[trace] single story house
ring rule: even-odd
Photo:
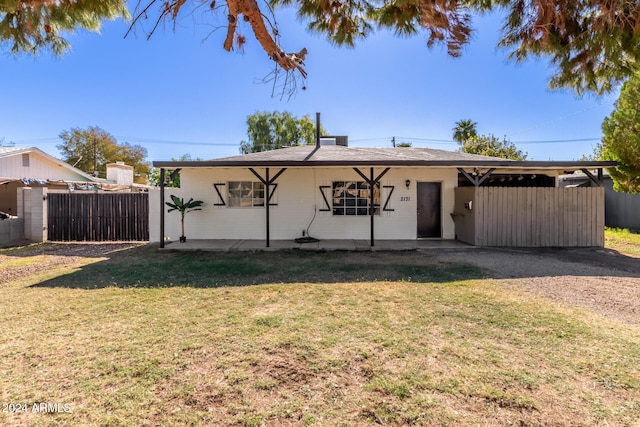
[[[128,191],[146,191],[149,187],[133,183],[133,167],[119,163],[115,163],[107,165],[107,179],[94,177],[63,161],[58,159],[35,147],[0,147],[0,211],[16,216],[18,211],[17,200],[17,190],[22,187],[45,188],[56,190],[79,191],[83,190]]]
[[[146,239],[148,226],[142,234],[136,229],[133,237],[130,222],[148,224],[148,186],[134,183],[133,167],[118,162],[107,165],[107,178],[103,179],[92,176],[36,148],[0,147],[0,212],[5,212],[10,219],[0,221],[0,246],[23,240],[38,242],[48,240],[98,240],[93,236],[113,236],[110,240],[133,239],[138,235]],[[121,210],[133,203],[133,199],[145,199],[135,206],[143,205],[131,215],[139,218],[124,218],[119,214]],[[102,203],[88,203],[88,199],[99,199]],[[125,230],[128,234],[122,234],[120,230]],[[129,204],[121,201],[132,200]]]
[[[164,245],[166,239],[177,240],[180,235],[180,217],[174,213],[168,214],[165,204],[170,195],[204,201],[203,209],[188,214],[185,223],[187,237],[191,239],[262,239],[268,247],[272,240],[292,240],[308,234],[317,239],[367,239],[373,247],[376,240],[455,239],[477,246],[604,246],[604,201],[602,187],[586,188],[559,188],[558,176],[581,169],[598,184],[602,169],[616,163],[609,162],[514,161],[491,157],[424,148],[352,148],[330,140],[312,146],[300,146],[204,161],[154,161],[153,166],[160,168],[162,185],[159,190],[150,192],[150,240]],[[180,172],[181,189],[165,188],[164,181],[168,171]],[[588,170],[600,170],[594,176]]]

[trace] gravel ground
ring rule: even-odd
[[[544,296],[554,300],[591,309],[604,316],[633,324],[640,324],[640,259],[627,256],[606,249],[554,249],[518,250],[498,249],[470,249],[439,253],[434,259],[451,262],[469,262],[489,271],[492,278],[502,285]],[[82,263],[85,257],[102,258],[110,252],[141,245],[137,243],[92,243],[86,244],[47,244],[22,256],[46,255],[45,259],[37,264],[11,269],[0,276],[0,284],[45,271],[59,265],[72,265]],[[0,267],[3,262],[20,255],[16,253],[7,254],[0,254]]]
[[[546,249],[530,250],[483,249],[464,253],[440,255],[438,259],[445,261],[460,261],[463,256],[466,261],[492,272],[491,276],[502,285],[533,293],[571,305],[589,308],[604,316],[632,324],[640,324],[640,259],[627,256],[606,249]]]

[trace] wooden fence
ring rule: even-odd
[[[613,188],[613,182],[609,179],[605,181],[605,223],[608,227],[625,228],[633,230],[640,230],[640,194],[629,194],[616,192]]]
[[[477,187],[472,212],[475,222],[475,245],[482,246],[525,247],[595,247],[604,245],[604,191],[603,187],[583,188],[521,188]]]
[[[149,241],[149,202],[147,193],[51,193],[47,194],[48,206],[48,240],[55,241]]]

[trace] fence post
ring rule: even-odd
[[[25,219],[25,238],[34,242],[43,242],[47,240],[47,224],[48,220],[47,215],[47,198],[48,188],[31,188],[23,194],[23,211]]]

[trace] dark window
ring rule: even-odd
[[[332,207],[333,215],[363,216],[370,215],[370,185],[363,181],[334,181],[332,187]],[[374,214],[380,214],[380,189],[378,184],[374,188]]]

